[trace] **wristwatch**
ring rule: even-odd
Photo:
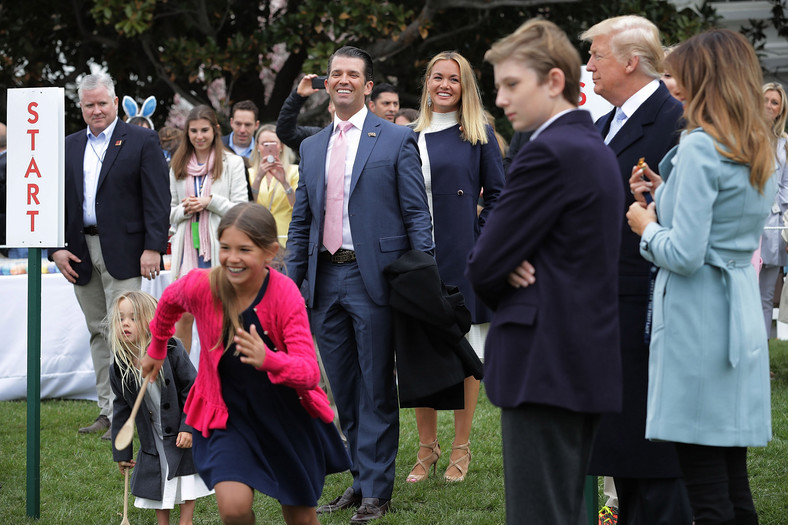
[[[293,192],[294,191],[292,185],[285,190],[285,194],[288,195],[292,194]]]

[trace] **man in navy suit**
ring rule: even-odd
[[[649,301],[650,265],[639,253],[640,238],[632,232],[623,214],[621,218],[621,253],[618,266],[618,294],[623,374],[624,403],[622,413],[603,416],[591,464],[591,473],[614,477],[619,506],[618,525],[651,525],[674,524],[691,525],[692,515],[673,444],[652,442],[645,440],[645,430],[649,356],[647,310]],[[607,19],[590,28],[580,37],[591,43],[587,68],[592,73],[595,92],[615,106],[614,110],[599,119],[596,124],[606,142],[616,155],[620,173],[617,190],[626,196],[625,209],[635,200],[629,190],[629,178],[641,157],[654,171],[663,157],[678,141],[683,108],[659,80],[664,57],[657,27],[646,18],[630,15]],[[597,388],[608,388],[603,383]]]
[[[288,239],[287,272],[300,287],[305,280],[313,328],[338,410],[340,423],[348,442],[353,483],[341,496],[317,509],[319,514],[358,506],[350,523],[365,523],[380,517],[388,511],[393,488],[398,438],[398,407],[394,376],[394,355],[389,290],[382,270],[407,250],[433,251],[431,223],[415,134],[409,128],[394,125],[369,112],[364,103],[372,88],[372,60],[365,51],[349,46],[337,50],[329,60],[326,88],[336,111],[333,124],[303,141],[301,148],[300,176]]]
[[[170,201],[168,169],[156,133],[146,128],[128,125],[117,118],[118,101],[112,80],[106,73],[85,76],[79,86],[78,91],[83,117],[88,127],[65,138],[65,239],[67,248],[56,248],[50,256],[66,279],[74,285],[75,294],[85,316],[90,334],[90,348],[95,373],[100,414],[92,424],[79,429],[79,433],[105,432],[101,439],[110,439],[109,425],[112,414],[112,396],[108,369],[113,360],[104,333],[104,321],[115,297],[126,290],[140,290],[141,278],[152,279],[159,275],[162,261],[161,254],[166,252]]]
[[[609,189],[618,185],[616,158],[603,143],[588,112],[578,109],[580,57],[564,33],[552,22],[533,19],[493,46],[484,57],[494,65],[497,102],[518,132],[533,132],[511,163],[505,186],[470,256],[466,273],[479,297],[494,311],[485,346],[485,382],[489,399],[501,409],[507,523],[513,525],[536,523],[576,524],[583,509],[583,486],[600,414],[621,409],[621,380],[616,279],[623,194]],[[535,269],[536,281],[521,287],[510,276],[527,259]]]

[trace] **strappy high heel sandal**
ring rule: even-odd
[[[464,481],[465,477],[467,474],[471,458],[470,446],[470,442],[460,445],[452,446],[452,452],[455,450],[465,450],[466,453],[455,460],[451,461],[444,475],[444,480],[450,482],[459,482]],[[452,468],[456,469],[460,473],[459,477],[450,475],[449,473]]]
[[[410,474],[407,476],[406,481],[412,483],[420,482],[428,478],[430,466],[435,474],[436,471],[437,463],[441,455],[440,447],[437,438],[431,443],[420,443],[420,448],[424,448],[431,451],[430,455],[424,458],[419,458],[417,453],[417,462],[412,469]],[[415,469],[420,466],[421,466],[424,472],[423,474],[418,474],[414,473]]]

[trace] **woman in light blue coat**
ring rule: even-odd
[[[689,39],[666,58],[666,68],[676,79],[685,107],[686,129],[678,145],[660,162],[660,172],[668,181],[664,184],[650,169],[634,167],[630,185],[638,200],[626,214],[633,231],[642,236],[640,254],[660,268],[654,288],[653,323],[650,350],[646,438],[675,442],[697,525],[758,523],[747,479],[746,446],[765,446],[771,437],[768,345],[762,317],[756,273],[750,262],[759,240],[776,191],[774,180],[774,137],[764,116],[761,69],[750,43],[739,34],[728,30],[713,30]],[[641,193],[654,190],[655,204],[646,205]]]

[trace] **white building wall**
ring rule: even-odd
[[[788,85],[788,40],[779,36],[771,23],[771,5],[770,1],[753,0],[749,1],[729,1],[711,2],[717,13],[721,18],[721,26],[739,32],[743,26],[749,25],[749,20],[765,20],[767,24],[764,32],[767,37],[761,58],[767,80],[776,80]],[[680,10],[689,7],[696,7],[702,4],[702,0],[674,0],[670,1]]]

